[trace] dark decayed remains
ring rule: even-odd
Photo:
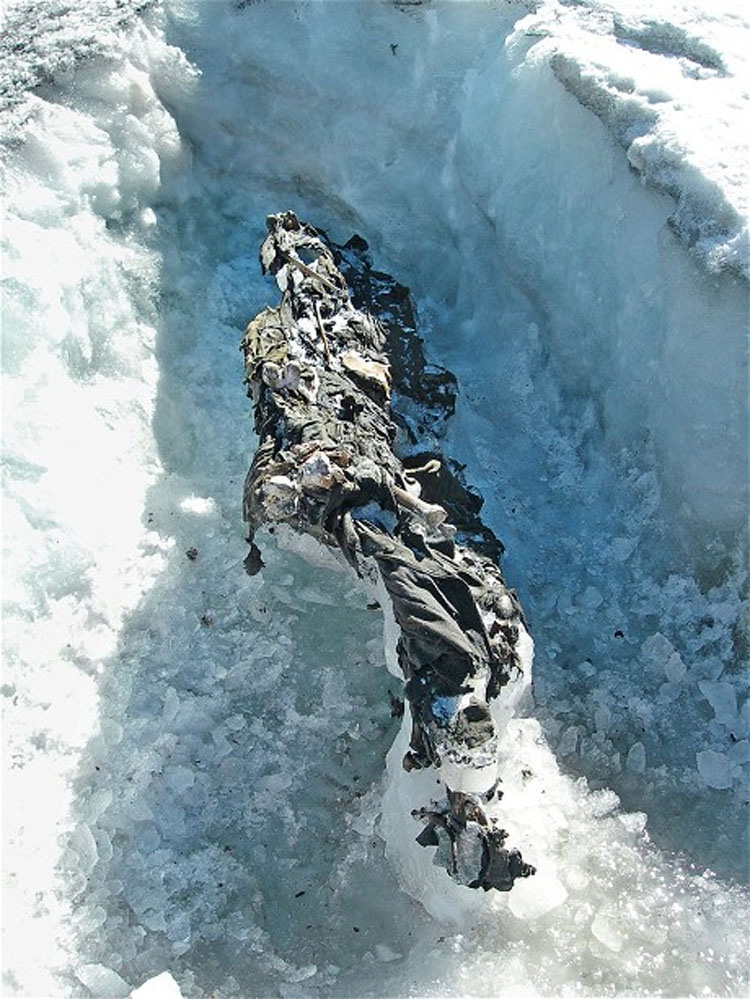
[[[503,546],[478,518],[482,499],[465,486],[460,468],[443,456],[437,439],[455,404],[455,380],[449,372],[425,363],[408,289],[372,268],[365,241],[355,235],[344,247],[330,243],[325,234],[286,212],[268,217],[268,235],[260,248],[262,269],[274,275],[283,294],[279,308],[267,308],[249,323],[242,344],[259,445],[245,483],[244,508],[251,548],[245,563],[249,573],[260,571],[263,561],[253,538],[260,525],[285,524],[342,553],[360,576],[376,585],[384,612],[396,619],[397,651],[411,722],[410,747],[402,762],[406,771],[435,767],[445,787],[445,801],[416,802],[411,815],[425,823],[417,842],[438,848],[435,858],[457,882],[474,888],[509,890],[515,878],[535,873],[516,850],[504,847],[507,834],[487,812],[487,803],[497,796],[498,732],[490,707],[520,670],[519,633],[524,630],[522,612],[514,592],[506,587],[498,563]]]

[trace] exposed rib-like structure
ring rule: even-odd
[[[506,587],[497,562],[502,546],[478,518],[481,499],[465,487],[459,472],[442,455],[436,442],[440,422],[453,410],[455,381],[448,372],[425,364],[407,289],[372,269],[365,242],[357,237],[337,248],[323,234],[288,212],[268,217],[268,235],[261,248],[261,267],[275,276],[283,293],[280,307],[266,309],[249,323],[242,344],[260,444],[245,483],[244,510],[252,546],[245,565],[253,573],[263,564],[253,536],[262,524],[284,523],[342,552],[358,573],[378,586],[386,614],[392,613],[399,631],[397,652],[412,724],[409,750],[402,761],[406,770],[435,767],[446,791],[443,802],[416,802],[412,815],[425,823],[417,842],[438,847],[436,858],[457,882],[474,887],[510,890],[515,878],[535,873],[516,850],[504,847],[507,835],[485,809],[496,794],[498,734],[491,708],[523,666],[518,644],[526,629],[516,595]]]

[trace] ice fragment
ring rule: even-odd
[[[731,683],[724,681],[714,682],[703,680],[698,682],[700,689],[710,704],[715,714],[716,720],[727,728],[731,728],[737,719],[737,705],[735,689]]]
[[[557,748],[558,754],[563,757],[576,753],[578,745],[579,733],[580,731],[578,726],[569,726],[563,733],[559,741]]]
[[[622,948],[624,940],[620,930],[611,916],[602,910],[598,911],[591,925],[591,931],[594,937],[612,951],[619,952]]]
[[[579,599],[580,606],[588,610],[595,610],[600,607],[603,602],[603,598],[599,590],[589,584]]]
[[[626,769],[633,773],[643,773],[646,765],[646,756],[645,749],[642,742],[638,741],[632,745],[627,755],[625,763]]]
[[[686,666],[678,652],[674,652],[666,661],[664,665],[664,670],[668,680],[672,683],[679,684],[684,677],[686,672]]]
[[[730,788],[732,784],[732,775],[731,764],[726,755],[712,750],[704,750],[696,754],[696,758],[698,769],[705,783],[710,787],[718,789]]]
[[[83,985],[88,989],[92,996],[104,999],[113,999],[113,997],[128,997],[131,991],[130,987],[117,972],[101,964],[94,963],[80,965],[75,972],[76,976]]]
[[[130,993],[130,999],[183,999],[183,995],[176,981],[167,970],[149,979]]]

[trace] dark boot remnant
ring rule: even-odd
[[[407,770],[435,767],[445,789],[446,801],[415,809],[412,816],[427,823],[417,839],[421,845],[437,847],[435,858],[460,885],[509,891],[515,878],[535,873],[516,850],[505,849],[506,833],[487,812],[487,803],[496,795],[498,734],[489,704],[502,702],[503,687],[517,684],[523,667],[520,646],[526,631],[516,594],[506,587],[498,564],[502,546],[479,518],[481,498],[466,487],[459,468],[442,454],[437,439],[455,404],[455,380],[449,372],[426,364],[407,288],[372,268],[365,242],[356,235],[342,248],[289,212],[268,217],[268,235],[261,248],[262,268],[274,275],[283,293],[279,308],[268,308],[249,323],[242,344],[259,445],[244,486],[244,515],[249,528],[248,572],[258,572],[263,563],[253,538],[260,525],[284,523],[342,552],[358,574],[378,586],[385,614],[392,614],[398,627],[397,657],[403,675],[412,736],[403,764]]]

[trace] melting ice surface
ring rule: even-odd
[[[741,147],[750,31],[740,3],[609,2],[444,4],[224,3],[19,3],[8,4],[2,65],[5,210],[3,266],[5,877],[5,993],[28,996],[122,996],[168,970],[184,996],[740,995],[746,991],[748,718],[744,532],[747,506],[747,159]],[[244,576],[240,488],[254,446],[237,345],[244,323],[277,294],[259,275],[256,255],[266,213],[289,207],[341,240],[357,230],[370,241],[377,263],[413,288],[431,358],[457,373],[461,394],[447,447],[485,496],[485,518],[507,545],[506,573],[523,598],[536,644],[534,697],[508,726],[501,759],[506,826],[539,873],[504,897],[461,890],[437,869],[414,870],[412,821],[400,803],[399,744],[389,711],[381,620],[350,576],[268,538],[262,575]],[[174,996],[174,982],[162,976],[150,991]]]

